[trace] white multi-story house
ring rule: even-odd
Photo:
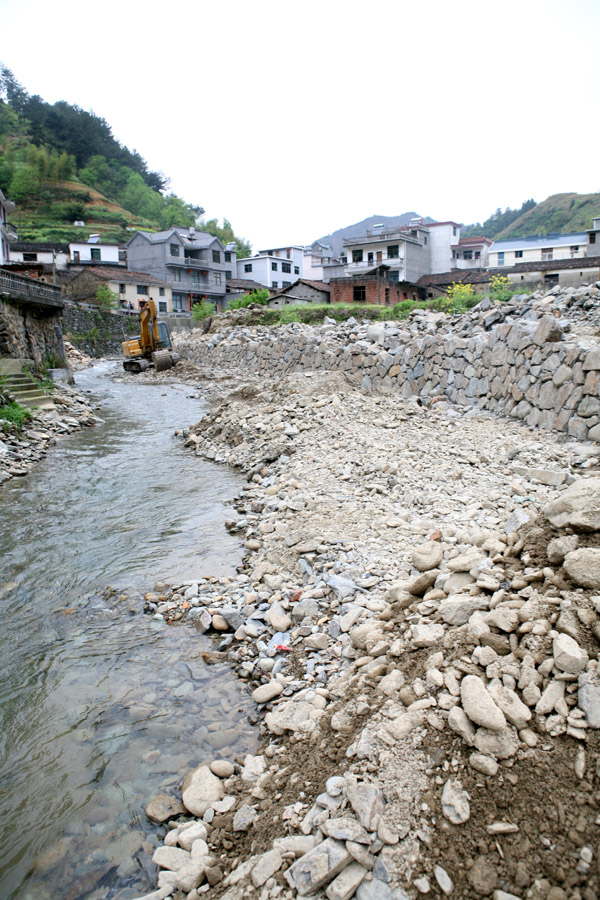
[[[452,248],[453,257],[452,264],[452,268],[465,269],[469,269],[486,268],[488,264],[489,247],[493,244],[493,240],[482,236],[461,238],[458,244]]]
[[[520,238],[512,238],[494,241],[489,251],[488,268],[510,267],[521,264],[541,261],[547,262],[582,258],[600,255],[600,217],[593,219],[593,228],[583,232],[567,233],[554,233],[543,235],[532,235]]]
[[[304,247],[293,245],[288,247],[264,250],[252,257],[237,260],[237,277],[243,279],[251,279],[275,290],[286,288],[303,276],[304,268]]]
[[[69,242],[69,261],[74,264],[108,264],[114,266],[120,264],[119,249],[119,245],[110,243],[101,243],[101,234],[91,234],[86,242]]]
[[[457,256],[460,237],[461,225],[453,221],[429,222],[426,227],[429,231],[431,254],[429,274],[435,274],[450,271]]]
[[[14,238],[15,236],[10,229],[8,221],[8,214],[13,212],[15,208],[15,204],[6,198],[0,189],[0,265],[6,264],[10,260],[9,243],[9,238]]]
[[[334,257],[332,247],[319,241],[315,241],[304,249],[304,258],[303,265],[304,277],[309,280],[316,281],[320,281],[324,280],[324,266],[329,266],[339,262],[338,258]]]

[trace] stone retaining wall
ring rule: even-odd
[[[380,324],[350,322],[316,327],[296,324],[277,328],[237,328],[202,337],[197,332],[179,349],[184,357],[203,364],[275,374],[306,370],[339,370],[358,377],[364,389],[394,388],[407,398],[415,396],[479,408],[519,418],[531,426],[565,432],[578,439],[600,440],[600,344],[592,337],[570,336],[568,321],[534,310],[531,318],[512,317],[492,311],[477,317],[467,317],[467,324],[455,321],[453,330],[447,317],[433,314],[418,315],[414,321]]]
[[[137,316],[126,316],[119,313],[105,310],[89,310],[68,302],[64,306],[63,319],[63,326],[64,336],[80,350],[92,357],[108,356],[121,354],[121,342],[139,333],[139,324]]]
[[[62,335],[60,327],[59,309],[49,309],[10,300],[3,296],[0,300],[0,354],[23,360],[31,360],[39,365],[43,359],[57,360],[64,358],[64,351],[62,347]]]

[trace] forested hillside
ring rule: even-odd
[[[102,233],[104,240],[127,241],[134,229],[161,230],[174,226],[194,225],[228,240],[237,240],[241,255],[249,255],[251,248],[247,242],[236,238],[227,219],[221,227],[216,219],[197,222],[204,211],[202,207],[167,192],[168,178],[161,172],[151,172],[140,154],[125,147],[116,139],[105,119],[62,101],[50,105],[38,96],[30,96],[6,67],[0,66],[0,188],[18,207],[11,217],[21,240],[65,241],[87,237],[90,231]],[[85,221],[84,228],[75,226],[74,221]]]
[[[552,195],[538,204],[533,199],[525,201],[520,209],[498,209],[484,222],[466,226],[461,231],[461,237],[467,237],[471,235],[484,235],[490,238],[499,238],[522,237],[533,234],[544,234],[560,232],[580,232],[591,227],[593,217],[600,215],[600,193],[587,194],[564,193]]]

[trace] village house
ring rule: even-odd
[[[461,238],[453,250],[452,267],[460,269],[482,269],[487,267],[489,250],[494,241],[483,236],[472,237]]]
[[[330,302],[330,286],[320,281],[314,282],[307,279],[298,279],[298,280],[275,295],[269,301],[268,306],[271,308],[282,308],[287,305],[300,305],[321,304]]]
[[[216,304],[217,310],[222,310],[225,302],[227,274],[235,272],[235,249],[226,249],[219,238],[192,228],[175,228],[155,233],[139,231],[127,242],[127,264],[129,269],[135,272],[147,272],[164,283],[169,284],[172,290],[173,310],[177,312],[190,312],[194,304],[208,301]]]
[[[387,264],[382,264],[365,272],[358,272],[353,275],[339,278],[332,278],[329,283],[330,291],[330,303],[356,303],[374,305],[394,305],[406,299],[423,299],[426,295],[426,291],[421,287],[407,280],[400,281],[390,275],[395,274]]]
[[[332,247],[319,241],[315,241],[304,249],[303,270],[303,276],[310,281],[321,281],[325,280],[324,267],[335,263],[339,263],[339,259],[334,256]]]
[[[259,251],[257,255],[247,258],[237,260],[237,278],[250,278],[258,282],[264,287],[268,287],[277,290],[288,287],[299,277],[303,277],[304,255],[304,247],[295,245],[286,247]]]
[[[69,262],[78,265],[97,265],[105,264],[114,266],[125,265],[124,260],[121,260],[119,245],[116,243],[102,243],[100,234],[91,234],[86,242],[70,242],[68,246],[69,250]]]
[[[30,242],[14,241],[9,246],[9,263],[14,264],[36,264],[46,266],[51,270],[55,268],[62,270],[66,269],[70,258],[69,245],[57,242]]]
[[[122,309],[139,312],[151,299],[155,301],[156,308],[159,313],[168,314],[173,312],[172,291],[169,284],[145,272],[135,272],[127,269],[104,266],[100,267],[87,266],[69,274],[64,281],[64,294],[80,302],[95,303],[98,287],[105,285],[118,299],[117,306]]]

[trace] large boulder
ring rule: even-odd
[[[594,548],[580,548],[567,553],[564,560],[564,566],[565,570],[571,579],[577,584],[583,587],[594,590],[600,588],[600,549]]]
[[[191,814],[200,817],[216,802],[222,799],[224,795],[224,790],[220,779],[211,772],[208,765],[200,765],[185,777],[182,787],[182,800],[185,807]]]
[[[575,531],[588,532],[600,531],[600,477],[579,479],[570,486],[555,499],[544,507],[543,514],[550,524],[557,528],[572,527]]]

